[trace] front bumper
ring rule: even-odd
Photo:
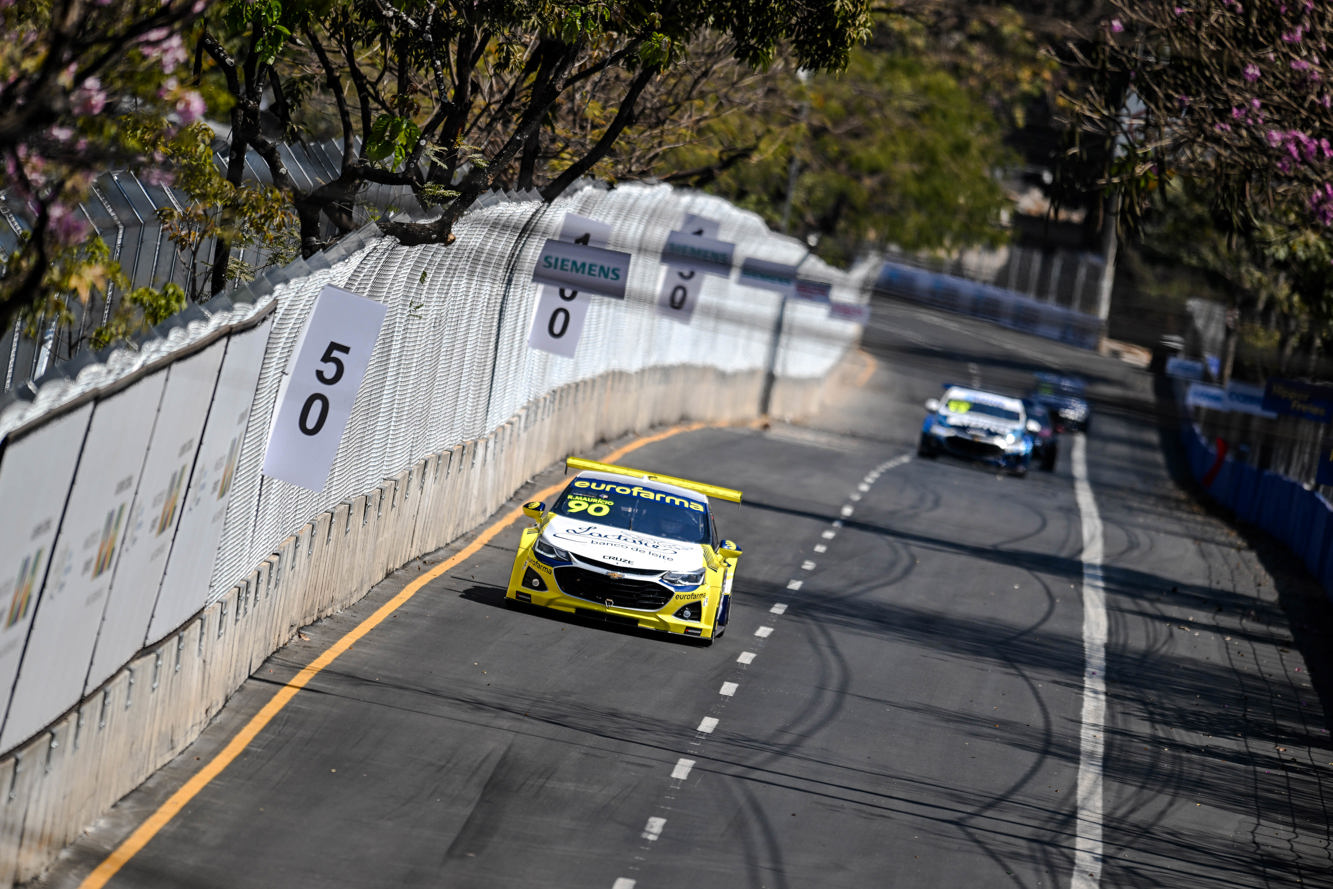
[[[923,429],[923,438],[935,452],[945,454],[966,460],[991,464],[1008,468],[1023,466],[1031,459],[1032,443],[1024,437],[1009,441],[1006,436],[984,433],[933,424]]]
[[[711,595],[708,581],[691,591],[675,591],[662,584],[626,575],[618,578],[574,565],[550,566],[532,554],[530,546],[521,547],[515,559],[506,594],[508,600],[529,604],[577,616],[599,619],[615,624],[703,639],[713,639],[715,630],[716,597]]]

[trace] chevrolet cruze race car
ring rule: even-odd
[[[1040,430],[1038,420],[1027,416],[1023,402],[1018,398],[951,385],[940,399],[930,398],[926,403],[927,415],[923,424],[918,449],[919,456],[930,458],[945,454],[999,466],[1016,475],[1025,475],[1031,463],[1035,436]]]
[[[717,538],[709,497],[740,503],[741,491],[578,458],[568,458],[566,468],[579,470],[549,511],[541,501],[525,504],[522,511],[536,523],[523,531],[505,597],[509,600],[695,638],[708,643],[724,634],[728,619],[733,578],[741,551],[733,542]]]

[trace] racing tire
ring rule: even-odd
[[[1039,465],[1041,470],[1048,472],[1054,471],[1058,457],[1058,453],[1053,447],[1044,452]]]
[[[930,441],[927,436],[923,434],[920,439],[917,452],[919,457],[930,459],[936,459],[937,453],[933,445]]]

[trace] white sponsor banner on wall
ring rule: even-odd
[[[544,284],[540,286],[539,298],[529,333],[528,343],[531,348],[570,358],[574,356],[583,330],[591,296],[572,288]],[[602,247],[609,242],[611,228],[609,224],[568,212],[562,222],[560,240]]]
[[[387,305],[326,284],[317,298],[288,375],[269,438],[263,468],[263,474],[314,491],[324,490],[339,445],[386,314]]]
[[[6,442],[0,464],[0,502],[11,506],[0,510],[0,750],[8,750],[17,731],[10,733],[6,716],[40,595],[47,574],[53,548],[93,407],[91,402],[44,425],[29,434]],[[67,708],[73,699],[63,702]]]
[[[162,370],[96,402],[61,526],[55,542],[51,566],[39,599],[0,746],[0,750],[23,740],[52,721],[84,693],[95,642],[125,536],[151,432],[167,376]]]
[[[274,316],[270,315],[262,324],[229,337],[197,457],[149,627],[148,645],[170,634],[207,604],[213,567],[233,481]]]
[[[144,646],[152,612],[181,514],[227,343],[221,338],[203,350],[171,364],[135,500],[94,651],[87,687],[96,688]]]

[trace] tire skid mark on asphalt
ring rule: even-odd
[[[725,706],[725,700],[733,696],[740,686],[737,682],[725,681],[719,694],[722,703],[715,704],[710,714],[702,719],[689,746],[693,748],[700,748],[707,736],[713,734],[720,723],[720,716],[710,715]],[[680,758],[672,769],[670,786],[658,808],[658,812],[670,812],[678,793],[696,764],[696,760]],[[666,823],[665,815],[656,815],[649,818],[649,825],[657,825],[654,831],[645,828],[641,838],[640,853],[634,857],[634,863],[626,870],[637,874],[646,862],[646,853],[661,835]],[[913,458],[910,453],[888,460],[871,470],[857,486],[857,490],[849,495],[850,500],[858,501],[884,473],[905,464]],[[853,514],[853,506],[843,505],[840,511],[842,518],[833,520],[821,534],[822,540],[833,540],[844,526],[843,520]],[[623,876],[616,879],[610,889],[635,889],[638,879]],[[758,655],[754,652],[742,651],[735,661],[741,668],[752,664]],[[770,638],[775,628],[765,625],[759,625],[753,635],[760,640]],[[789,603],[776,602],[770,606],[769,613],[778,616],[786,615]],[[799,591],[804,583],[799,579],[791,579],[786,586],[788,590]],[[817,567],[813,560],[805,560],[800,569],[809,572]],[[827,546],[821,543],[814,545],[814,551],[821,553],[827,552]],[[691,750],[693,755],[700,755],[697,750]]]

